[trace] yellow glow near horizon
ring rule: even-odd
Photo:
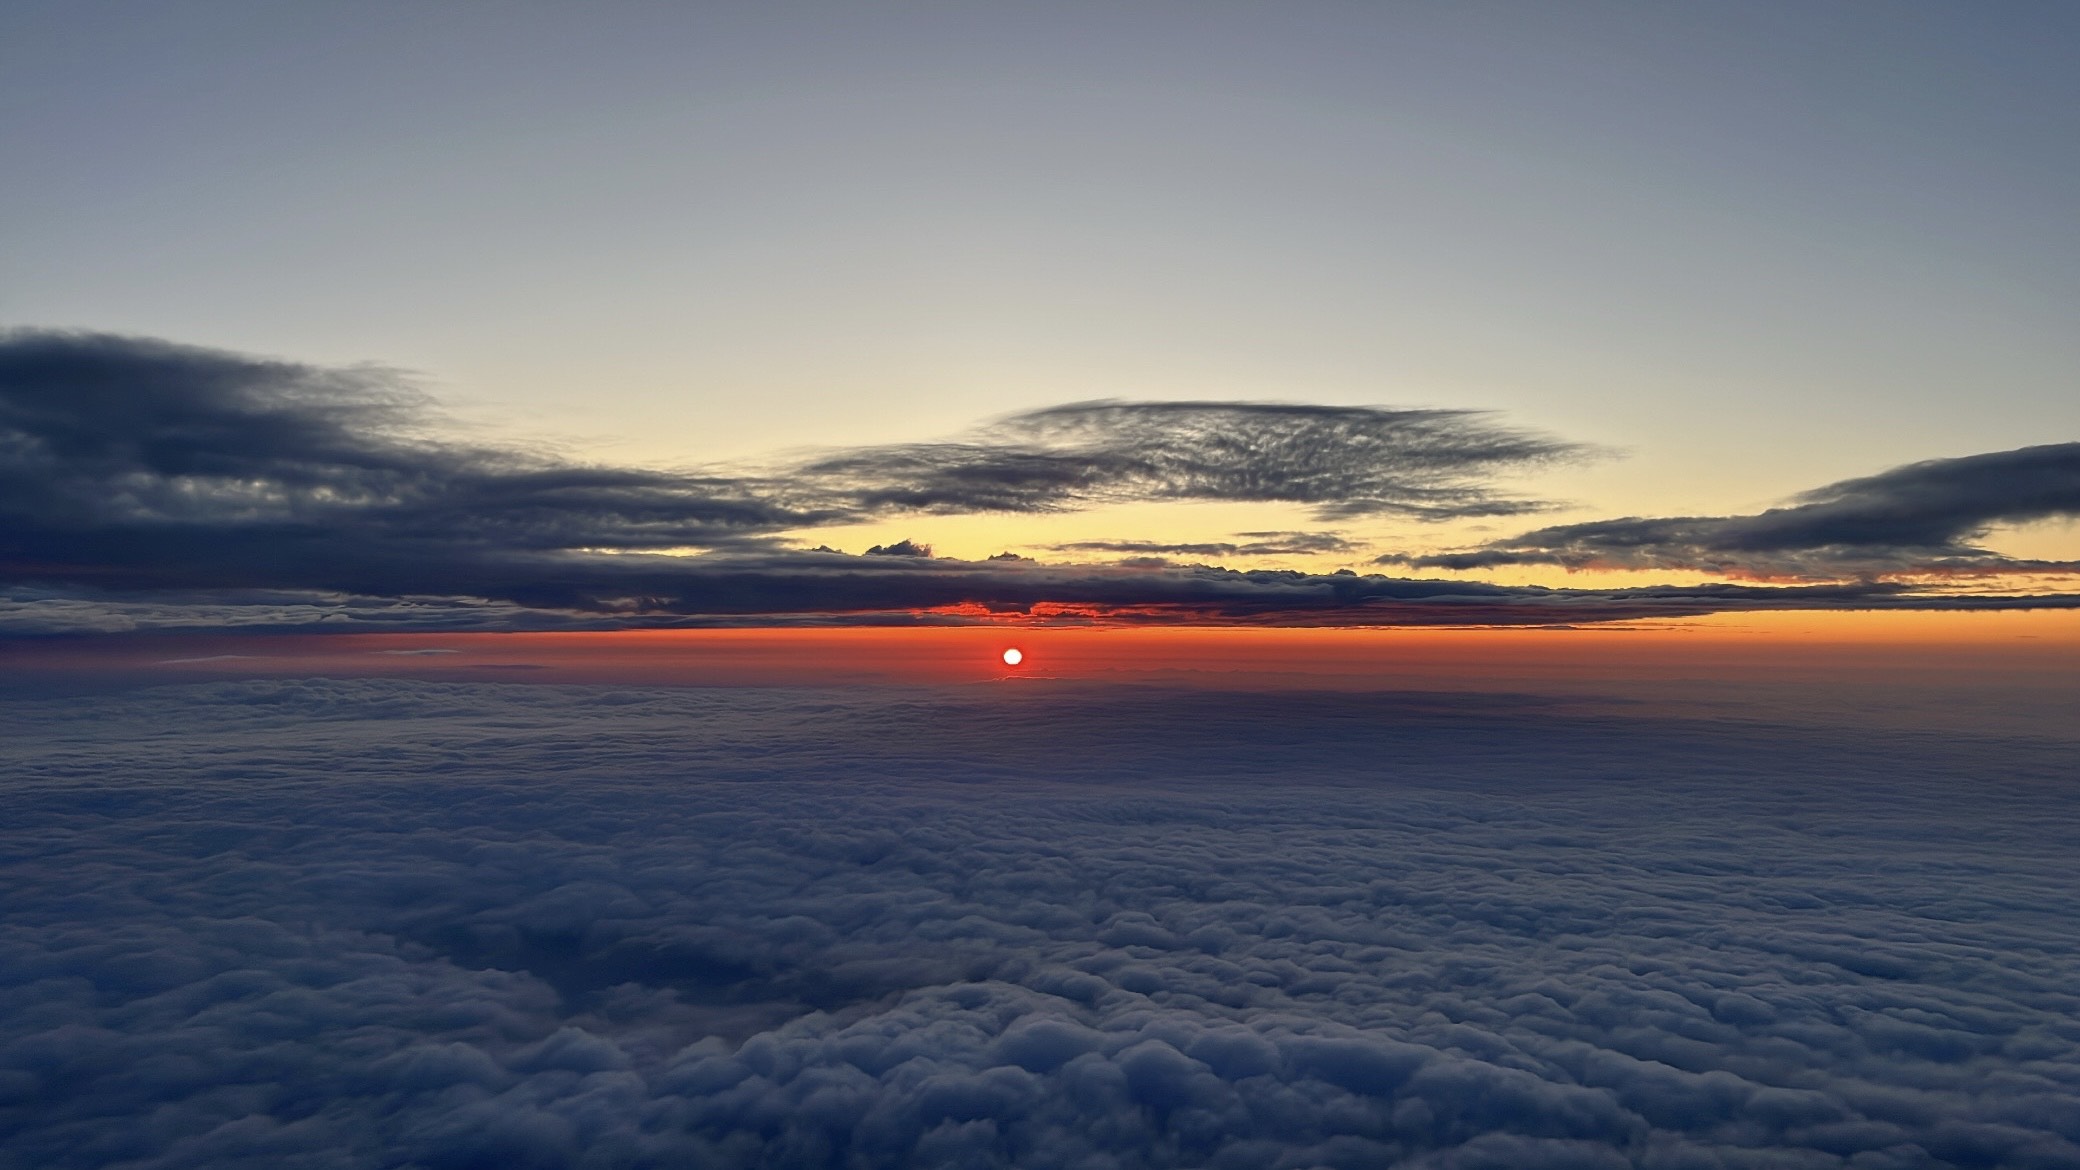
[[[1380,517],[1324,525],[1299,505],[1171,501],[1101,506],[1086,510],[1033,514],[919,515],[852,525],[793,531],[787,537],[803,547],[825,544],[853,553],[907,539],[931,547],[938,557],[977,561],[1007,551],[1052,564],[1109,564],[1136,556],[1132,550],[1058,548],[1080,542],[1143,541],[1176,546],[1275,543],[1277,538],[1245,535],[1332,531],[1352,543],[1345,552],[1259,554],[1180,551],[1156,554],[1176,565],[1203,564],[1240,570],[1283,569],[1326,574],[1343,568],[1366,574],[1582,589],[1697,585],[1718,582],[1782,585],[1826,583],[1743,578],[1728,572],[1680,569],[1567,569],[1555,566],[1512,566],[1466,571],[1374,563],[1384,553],[1418,554],[1474,547],[1519,529],[1493,521],[1434,524]],[[2019,558],[2080,562],[2080,525],[2056,521],[1997,529],[1984,545]],[[2080,589],[2080,572],[1978,577],[1906,578],[1944,594],[2072,592]],[[1595,509],[1576,508],[1539,517],[1538,524],[1598,519]]]

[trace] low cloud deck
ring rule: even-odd
[[[1509,695],[1245,695],[1153,689],[638,690],[372,680],[214,683],[0,707],[8,893],[0,1113],[8,1152],[27,1166],[428,1166],[2069,1166],[2080,1164],[2080,900],[2071,860],[2080,822],[2069,744],[1627,716]]]

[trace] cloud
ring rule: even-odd
[[[1333,533],[1298,531],[1262,531],[1239,533],[1240,542],[1169,543],[1146,540],[1081,541],[1046,546],[1055,551],[1075,553],[1111,552],[1141,556],[1187,556],[1212,557],[1303,555],[1321,555],[1357,552],[1362,547]]]
[[[1791,505],[1748,516],[1620,519],[1543,528],[1466,552],[1380,558],[1379,562],[1425,568],[1475,569],[1511,565],[1556,565],[1571,568],[1690,569],[1748,577],[1823,578],[1909,574],[1976,574],[2080,571],[2080,563],[2016,560],[1978,546],[1994,525],[2080,515],[2080,441],[1909,464],[1872,476],[1838,482],[1803,493]]]
[[[898,556],[930,559],[933,555],[931,546],[917,543],[908,539],[904,539],[887,545],[876,545],[869,548],[864,555],[873,556]]]
[[[1520,696],[1187,694],[1137,688],[935,691],[576,688],[303,679],[0,704],[0,844],[9,855],[9,928],[0,938],[0,1116],[10,1156],[35,1166],[531,1166],[1420,1167],[2063,1166],[2080,1161],[2080,1040],[2070,1026],[2080,947],[2068,843],[2080,828],[2067,744],[1628,717]]]
[[[392,372],[369,368],[330,370],[151,341],[94,335],[17,332],[0,339],[0,572],[19,586],[60,583],[102,592],[316,590],[394,597],[417,594],[517,600],[466,586],[469,580],[536,559],[583,559],[577,548],[653,549],[730,543],[817,518],[776,505],[746,481],[572,465],[527,452],[455,445],[427,437],[426,403]]]
[[[539,452],[460,444],[435,437],[428,402],[395,372],[373,367],[328,369],[147,340],[95,334],[19,331],[0,336],[0,574],[14,586],[109,602],[207,606],[268,590],[304,593],[313,604],[358,605],[358,599],[446,598],[449,606],[511,606],[564,613],[686,611],[687,599],[726,590],[738,565],[689,568],[684,557],[635,556],[667,550],[759,548],[782,532],[909,512],[1054,510],[1133,499],[1287,500],[1334,512],[1395,510],[1435,516],[1522,509],[1485,488],[1486,474],[1570,454],[1570,445],[1503,429],[1469,412],[1208,403],[1089,403],[1035,412],[998,423],[971,441],[833,452],[760,472],[673,473],[573,464]],[[838,577],[829,561],[805,553],[803,581],[778,593],[822,596]],[[840,601],[841,613],[932,603],[879,599]]]
[[[0,336],[0,631],[19,634],[254,626],[278,629],[566,629],[656,625],[974,621],[1012,613],[1049,620],[1335,624],[1579,622],[1758,608],[2065,606],[2072,598],[1950,598],[1874,584],[1766,591],[1723,585],[1635,590],[1560,590],[1334,573],[1252,572],[1166,564],[1064,565],[929,558],[929,546],[907,539],[860,556],[780,548],[782,532],[923,512],[969,510],[1048,511],[1123,500],[1214,499],[1307,503],[1324,517],[1393,512],[1433,517],[1524,509],[1487,488],[1487,475],[1578,453],[1568,444],[1504,429],[1471,412],[1220,403],[1083,403],[1012,417],[963,442],[854,449],[760,471],[664,472],[572,464],[540,452],[459,444],[435,437],[426,401],[394,373],[373,368],[327,369],[109,335],[18,332]],[[1342,538],[1322,533],[1253,533],[1235,552],[1333,551]],[[1803,508],[1859,516],[1854,501],[1889,498],[1878,477]],[[2035,508],[2061,506],[2060,464],[2039,469]],[[2004,481],[1991,470],[1971,480],[1984,495]],[[1188,546],[1110,542],[1109,552]],[[1528,546],[1491,555],[1551,556]]]
[[[1162,500],[1215,500],[1306,504],[1324,519],[1395,513],[1430,520],[1524,513],[1547,505],[1498,495],[1488,484],[1493,475],[1586,455],[1584,446],[1497,425],[1482,412],[1265,403],[1091,401],[1038,410],[1002,420],[969,441],[891,445],[843,452],[807,463],[797,474],[873,509],[899,508],[927,512],[1055,512],[1105,503]]]
[[[220,654],[206,656],[160,660],[156,665],[167,666],[230,661],[241,661],[254,660],[256,656],[236,654]]]
[[[253,628],[270,632],[557,630],[797,625],[966,624],[1011,618],[1060,624],[1360,626],[1554,625],[1776,610],[1994,610],[2080,607],[2080,595],[1930,595],[1900,584],[1866,582],[1788,587],[1729,584],[1570,589],[1367,575],[1151,564],[1061,565],[1015,561],[775,552],[683,558],[620,556],[592,561],[515,563],[504,580],[495,564],[451,583],[459,593],[505,593],[510,602],[335,595],[230,606],[211,596],[0,603],[0,633],[33,634]]]

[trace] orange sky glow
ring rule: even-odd
[[[455,680],[642,685],[1055,685],[1117,682],[1246,689],[1471,690],[1617,696],[1683,709],[1715,709],[1751,699],[1785,711],[1862,709],[1917,723],[1950,720],[1976,727],[2080,725],[2080,611],[1990,613],[1752,613],[1574,629],[1347,629],[954,627],[331,635],[129,636],[16,644],[4,650],[11,670],[95,673],[117,670],[143,680],[299,675],[421,677]],[[1002,662],[1011,646],[1025,654],[1016,668]]]

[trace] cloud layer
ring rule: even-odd
[[[1581,622],[1759,608],[2068,606],[2074,597],[1947,597],[1872,581],[1785,590],[1722,585],[1581,590],[1171,565],[1163,558],[1351,551],[1332,533],[1251,533],[1232,544],[1091,540],[1060,552],[1129,554],[1128,562],[1097,565],[931,559],[919,541],[899,540],[864,556],[785,549],[779,537],[833,524],[958,512],[1036,513],[1134,501],[1208,500],[1301,503],[1325,519],[1388,514],[1434,519],[1520,512],[1535,505],[1496,492],[1494,475],[1581,454],[1581,447],[1505,428],[1475,412],[1235,403],[1082,403],[1014,416],[959,442],[856,448],[756,470],[673,472],[573,464],[545,453],[456,443],[433,436],[427,403],[394,374],[375,368],[326,369],[104,334],[0,334],[0,633],[260,626],[277,629],[549,629],[638,625],[976,621],[1010,613],[1057,621],[1451,624]],[[1955,565],[1984,552],[1957,543],[1986,522],[2058,513],[2073,504],[2073,445],[1924,465],[1827,489],[1796,509],[1736,520],[1619,521],[1544,530],[1471,555],[1399,560],[1429,567],[1495,563],[1708,565],[1755,575],[1774,558],[1866,556],[1940,553]]]
[[[1977,544],[1994,525],[2080,515],[2080,441],[1905,465],[1877,475],[1830,484],[1801,494],[1793,505],[1748,516],[1621,519],[1543,528],[1467,552],[1390,559],[1413,567],[1465,569],[1512,565],[1557,565],[1573,568],[1692,569],[1746,577],[1830,578],[1884,575],[2080,571],[2080,564],[2015,561]]]
[[[2059,1167],[2080,1165],[2080,918],[2068,848],[2080,826],[2066,746],[1630,719],[1516,697],[1183,695],[1156,691],[639,691],[315,681],[226,684],[0,707],[9,911],[0,949],[0,1141],[18,1164],[43,1166],[1020,1167]]]
[[[331,370],[150,341],[101,335],[19,332],[0,337],[0,498],[22,557],[109,554],[103,545],[168,536],[270,545],[280,560],[325,563],[327,539],[358,553],[424,544],[524,553],[707,546],[785,529],[900,513],[1056,510],[1102,502],[1169,500],[1298,501],[1338,515],[1388,511],[1441,516],[1503,514],[1532,506],[1491,492],[1486,475],[1575,452],[1569,444],[1500,428],[1472,412],[1214,403],[1081,403],[1010,418],[966,442],[855,449],[756,474],[677,474],[572,465],[535,453],[453,445],[426,437],[427,404],[394,374],[375,368]]]
[[[572,630],[738,626],[947,625],[1009,620],[1067,625],[1528,626],[1685,617],[1724,612],[1851,610],[1989,611],[2080,607],[2076,595],[1928,596],[1903,585],[1880,582],[1785,587],[1732,584],[1569,589],[1338,573],[1229,569],[1200,565],[1051,565],[1019,560],[978,562],[884,553],[878,555],[782,552],[689,558],[622,557],[483,565],[444,579],[452,595],[383,596],[381,578],[356,578],[368,592],[340,594],[281,590],[105,593],[27,589],[0,593],[0,633],[30,635],[221,629],[292,633]]]
[[[1301,555],[1350,554],[1360,551],[1360,546],[1334,533],[1298,531],[1259,531],[1238,533],[1239,541],[1183,543],[1142,540],[1082,541],[1048,546],[1055,551],[1077,554],[1112,553],[1148,558],[1179,556],[1213,558]]]

